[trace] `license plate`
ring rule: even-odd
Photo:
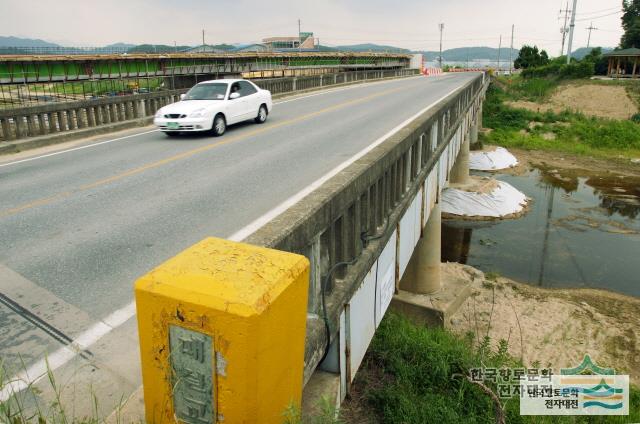
[[[180,128],[180,124],[176,122],[168,122],[166,126],[167,126],[168,129],[172,130],[176,130]]]

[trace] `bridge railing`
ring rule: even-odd
[[[0,146],[4,142],[101,126],[129,121],[140,120],[146,123],[153,117],[158,109],[168,104],[178,101],[180,94],[185,93],[188,89],[179,89],[140,94],[101,98],[71,102],[54,103],[4,110],[0,109]],[[412,69],[396,69],[394,70],[383,70],[361,71],[298,77],[255,80],[256,85],[269,90],[275,95],[340,84],[377,79],[417,75],[419,71]]]
[[[400,131],[377,146],[343,170],[314,192],[248,237],[242,242],[305,255],[311,262],[305,356],[304,382],[307,382],[326,353],[329,343],[335,341],[340,325],[340,316],[386,247],[393,243],[392,236],[397,238],[391,249],[395,258],[389,269],[396,285],[402,275],[396,254],[396,245],[402,245],[400,223],[408,209],[416,205],[417,199],[421,199],[422,223],[426,222],[431,207],[425,199],[430,195],[432,203],[444,184],[458,152],[463,136],[478,112],[482,96],[489,80],[480,73],[478,76],[433,106]]]

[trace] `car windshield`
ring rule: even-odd
[[[190,90],[186,94],[185,98],[182,100],[224,100],[226,93],[228,84],[224,83],[207,83],[205,84],[199,84],[195,86]]]

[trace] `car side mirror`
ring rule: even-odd
[[[184,100],[186,98],[186,94],[181,94],[180,96],[180,100]]]
[[[236,99],[240,97],[240,93],[236,92],[232,93],[231,93],[229,97],[230,100]]]

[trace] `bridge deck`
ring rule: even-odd
[[[242,124],[231,128],[223,138],[196,136],[169,138],[151,128],[134,131],[127,138],[103,137],[35,153],[16,155],[0,161],[0,241],[0,292],[20,303],[14,286],[3,287],[4,281],[21,281],[40,290],[37,300],[23,306],[72,340],[91,327],[90,337],[104,335],[92,325],[109,315],[107,330],[120,326],[118,339],[90,346],[92,356],[80,357],[59,371],[66,374],[90,361],[98,364],[92,378],[101,380],[97,395],[104,400],[126,398],[140,383],[132,302],[134,279],[206,236],[228,237],[306,188],[376,140],[401,127],[406,120],[478,75],[460,74],[437,78],[418,77],[353,86],[277,102],[266,125]],[[21,352],[28,365],[40,362],[46,353],[61,347],[64,341],[0,302],[0,316],[13,326],[0,337],[0,348],[11,372],[17,372],[20,365],[17,354]],[[50,313],[65,304],[65,314]]]

